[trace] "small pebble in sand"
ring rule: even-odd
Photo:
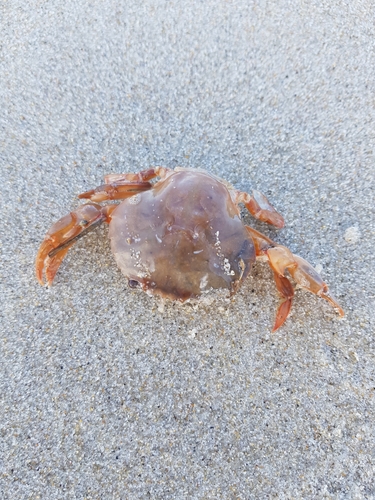
[[[350,227],[345,231],[344,238],[348,243],[353,244],[357,243],[359,240],[361,235],[360,232],[359,228],[356,226],[352,226],[354,227]]]

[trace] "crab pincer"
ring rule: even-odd
[[[255,245],[256,253],[257,257],[266,259],[273,271],[276,285],[282,300],[277,312],[276,319],[273,329],[274,332],[284,323],[290,311],[294,294],[294,289],[285,273],[288,272],[300,288],[304,288],[312,293],[325,299],[336,309],[340,316],[344,316],[344,311],[333,296],[330,293],[327,285],[309,262],[294,254],[287,248],[274,242],[266,236],[247,226],[247,229],[252,238]]]

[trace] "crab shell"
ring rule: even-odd
[[[238,206],[233,202],[230,192],[224,183],[212,176],[199,171],[179,170],[156,183],[151,190],[139,193],[123,201],[113,212],[109,230],[109,235],[112,251],[119,268],[128,279],[140,283],[143,289],[176,300],[184,301],[189,298],[198,296],[211,288],[228,288],[233,294],[248,274],[252,264],[255,260],[255,250],[253,242],[239,216]]]

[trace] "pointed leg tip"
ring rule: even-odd
[[[99,193],[98,193],[99,188],[95,189],[92,189],[85,192],[81,193],[78,195],[78,199],[85,199],[93,201],[95,201],[95,199],[94,198],[98,196]],[[103,194],[101,191],[100,193]]]
[[[257,218],[263,222],[265,222],[279,229],[283,228],[285,226],[285,222],[283,217],[279,214],[277,212],[273,212],[266,210],[268,211],[263,211],[263,213],[259,213],[258,217]]]
[[[265,221],[279,229],[285,227],[285,221],[282,215],[276,212],[271,212],[268,216],[267,220]]]
[[[272,329],[272,333],[276,332],[285,322],[287,318],[288,317],[283,316],[279,316],[279,311],[278,311],[275,322]],[[284,302],[283,304],[279,307],[283,306]]]
[[[285,318],[282,322],[277,321],[279,320],[277,318],[276,320],[271,331],[273,333],[277,331],[283,324],[285,322]]]
[[[281,303],[277,311],[276,318],[272,331],[273,332],[274,332],[283,325],[289,315],[291,309],[292,303],[292,298],[290,297]]]
[[[41,286],[44,286],[43,274],[44,262],[40,262],[40,260],[38,257],[35,266],[35,275],[37,280]]]
[[[335,310],[339,315],[341,317],[345,316],[345,313],[341,306],[338,303],[335,297],[329,293],[328,288],[326,291],[320,294],[320,296],[329,302],[330,304]]]
[[[79,199],[90,199],[92,195],[93,193],[94,195],[93,189],[92,191],[88,191],[80,194],[78,196]]]
[[[340,306],[336,300],[337,299],[333,299],[331,303],[331,304],[335,310],[339,315],[340,317],[344,317],[345,315],[345,313],[341,306]],[[332,297],[331,298],[332,300]]]
[[[344,317],[345,315],[345,313],[343,309],[337,304],[333,306],[333,307],[337,313],[338,313],[340,317]]]
[[[44,281],[41,275],[40,277],[37,272],[37,274],[36,277],[40,285],[43,286],[45,285]]]

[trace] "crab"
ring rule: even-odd
[[[140,286],[146,292],[182,302],[192,298],[197,298],[211,289],[228,289],[232,296],[249,274],[252,266],[256,260],[266,260],[272,270],[276,286],[282,300],[277,310],[273,331],[277,330],[285,321],[289,314],[294,296],[294,288],[289,277],[299,286],[327,300],[342,317],[345,312],[330,293],[326,284],[310,263],[256,230],[244,224],[241,219],[239,204],[243,204],[254,218],[280,228],[284,227],[284,220],[261,192],[253,190],[251,195],[236,189],[227,182],[200,169],[154,167],[137,173],[113,174],[105,176],[105,184],[79,195],[80,199],[90,200],[56,222],[48,231],[40,247],[36,260],[36,277],[43,286],[43,270],[50,286],[61,263],[70,248],[78,239],[103,222],[109,223],[109,236],[114,259],[132,287]],[[111,200],[123,200],[118,204],[110,204],[103,206],[98,203]]]

